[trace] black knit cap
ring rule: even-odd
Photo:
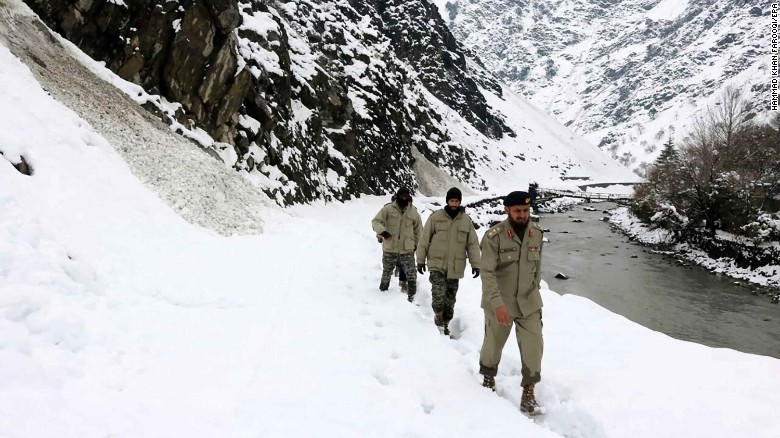
[[[531,196],[527,192],[523,191],[513,191],[507,195],[504,199],[503,205],[507,207],[518,205],[531,205]]]
[[[452,199],[457,199],[458,201],[462,201],[462,194],[461,192],[458,188],[454,187],[449,189],[446,195],[445,203]]]
[[[396,197],[399,197],[403,195],[409,195],[410,197],[410,190],[406,187],[400,187],[396,193]]]

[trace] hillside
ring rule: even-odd
[[[466,48],[475,52],[488,68],[512,89],[638,173],[660,153],[661,145],[670,137],[679,143],[690,130],[698,112],[719,100],[728,86],[740,89],[746,99],[758,105],[761,117],[765,117],[769,95],[769,42],[768,38],[769,4],[755,0],[611,0],[544,1],[536,0],[435,0],[445,21]]]
[[[427,180],[455,182],[473,191],[497,190],[508,175],[522,188],[531,179],[550,185],[568,185],[563,178],[572,174],[589,176],[601,182],[633,182],[636,178],[577,136],[506,90],[464,51],[431,4],[424,0],[405,2],[372,1],[336,2],[227,1],[109,2],[26,1],[53,30],[76,44],[83,51],[117,74],[110,81],[131,92],[131,96],[157,113],[178,132],[194,139],[255,184],[275,202],[284,205],[317,199],[342,200],[362,194],[388,194],[401,184],[423,189],[430,195],[438,185]],[[37,64],[25,46],[13,32],[6,32],[12,52],[26,60],[44,85],[49,79],[49,70]],[[41,32],[33,18],[18,19],[27,32]],[[438,169],[435,176],[422,169]],[[137,98],[139,85],[144,98]]]

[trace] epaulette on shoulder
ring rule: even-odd
[[[538,222],[531,222],[532,229],[533,228],[539,230],[543,230],[541,226]]]
[[[502,230],[501,224],[499,224],[489,229],[486,233],[487,237],[492,238],[498,235]]]

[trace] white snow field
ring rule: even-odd
[[[0,45],[0,266],[0,437],[494,437],[780,437],[780,360],[678,341],[635,324],[582,298],[543,290],[546,351],[538,397],[548,413],[534,421],[519,413],[520,360],[512,340],[506,347],[495,394],[481,387],[477,364],[483,326],[479,280],[462,280],[453,328],[456,339],[443,338],[433,326],[428,279],[421,279],[416,306],[407,302],[394,283],[387,294],[377,291],[381,252],[369,223],[386,198],[367,197],[350,202],[296,207],[285,211],[264,206],[262,234],[226,236],[198,225],[199,209],[188,222],[134,175],[106,138],[43,90],[26,66]],[[11,165],[23,157],[33,168],[32,176],[23,175]],[[431,199],[417,199],[418,206],[427,216]],[[183,192],[202,190],[194,184],[178,188]]]

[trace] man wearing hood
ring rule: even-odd
[[[383,250],[383,271],[379,287],[380,291],[388,291],[390,279],[397,262],[402,266],[407,276],[407,289],[408,301],[412,302],[416,292],[416,272],[414,268],[414,254],[422,228],[420,216],[412,202],[409,188],[403,187],[396,192],[395,200],[387,204],[377,213],[372,222],[372,226],[377,235],[382,236]]]
[[[432,306],[434,313],[434,321],[445,336],[450,334],[448,325],[454,315],[454,307],[460,279],[464,277],[467,256],[468,257],[474,278],[479,277],[480,255],[479,241],[472,220],[461,206],[462,196],[460,189],[452,188],[447,192],[445,207],[432,213],[424,226],[417,250],[417,267],[420,274],[426,271],[426,260],[430,273],[429,278],[432,285]]]

